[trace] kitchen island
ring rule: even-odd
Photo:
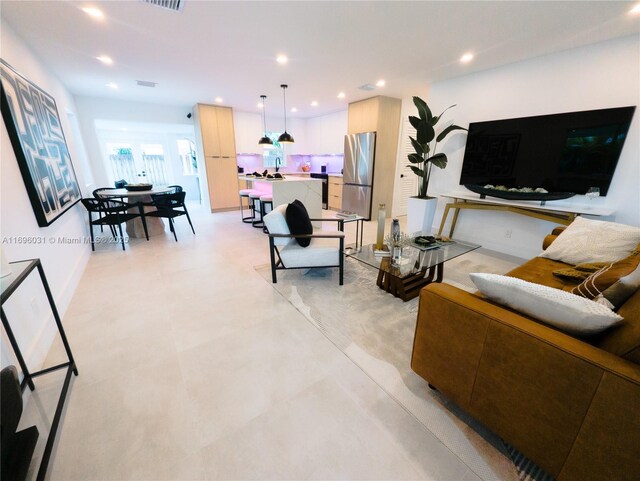
[[[239,175],[239,179],[247,182],[249,188],[264,192],[272,195],[273,203],[274,208],[282,204],[287,204],[292,202],[297,199],[301,201],[305,206],[309,214],[310,218],[322,218],[322,180],[306,177],[299,177],[291,175],[287,175],[285,179],[268,179],[264,177],[260,178],[244,175]]]

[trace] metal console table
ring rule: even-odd
[[[59,423],[66,399],[72,373],[78,376],[78,371],[56,306],[47,281],[40,259],[23,260],[9,263],[14,269],[11,275],[1,280],[1,301],[2,307],[33,270],[37,269],[67,355],[67,361],[57,365],[34,372],[30,372],[26,364],[3,307],[1,311],[1,321],[24,376],[20,386],[23,393],[28,385],[31,391],[35,390],[34,378],[62,369],[66,369],[66,374],[42,457],[36,480],[40,481],[44,480],[51,455]]]

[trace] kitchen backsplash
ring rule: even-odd
[[[326,172],[331,173],[339,173],[342,171],[344,162],[342,154],[324,155],[287,155],[286,167],[279,169],[283,172],[301,172],[303,165],[310,164],[310,172],[321,172],[321,167],[326,164]],[[237,158],[238,165],[244,168],[245,172],[248,173],[256,171],[261,172],[264,170],[262,157],[258,155],[245,155],[239,154]]]

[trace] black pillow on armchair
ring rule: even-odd
[[[290,232],[295,235],[304,234],[308,235],[313,234],[313,228],[306,208],[303,203],[296,199],[287,206],[285,216]],[[296,240],[301,247],[306,247],[310,245],[311,239],[305,238],[296,238]]]

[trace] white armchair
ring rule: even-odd
[[[264,217],[264,223],[268,231],[272,278],[272,283],[277,283],[276,270],[324,267],[337,267],[339,271],[339,284],[343,286],[343,274],[344,258],[343,254],[344,242],[343,221],[339,219],[309,219],[312,221],[337,222],[338,230],[333,231],[325,230],[320,230],[309,235],[299,235],[291,234],[285,218],[287,204],[281,204]],[[301,247],[295,238],[308,238],[312,240],[308,247]]]

